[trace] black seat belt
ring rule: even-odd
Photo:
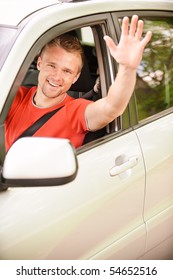
[[[40,128],[57,112],[63,107],[65,106],[63,106],[61,107],[56,109],[52,111],[47,113],[40,118],[28,128],[18,137],[18,139],[24,137],[31,136]]]

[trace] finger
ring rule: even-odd
[[[137,15],[133,15],[133,17],[132,17],[129,31],[129,35],[134,36],[135,36],[136,31],[138,23],[138,16]]]
[[[128,17],[124,17],[122,23],[122,34],[123,36],[127,36],[128,35],[128,31],[129,19]]]
[[[152,35],[152,32],[150,31],[148,31],[145,36],[141,42],[142,45],[144,49],[145,47],[151,39]]]
[[[140,20],[139,19],[138,24],[135,36],[136,36],[137,39],[140,40],[143,32],[143,28],[144,24],[142,20]]]
[[[110,37],[106,35],[105,37],[104,35],[104,39],[108,48],[109,48],[110,53],[113,54],[114,53],[116,49],[116,45],[112,39],[111,37],[110,39]]]

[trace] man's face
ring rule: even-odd
[[[37,67],[40,72],[38,80],[38,92],[43,94],[49,98],[55,98],[66,93],[69,89],[73,83],[75,83],[79,76],[80,75],[79,70],[81,66],[82,61],[80,56],[76,53],[70,53],[63,49],[57,46],[51,46],[53,47],[48,47],[44,50],[42,55],[38,58]]]

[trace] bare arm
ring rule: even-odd
[[[150,40],[152,35],[150,31],[146,33],[146,36],[141,40],[143,29],[143,21],[138,20],[138,16],[134,15],[131,21],[130,27],[128,27],[129,23],[128,16],[123,19],[121,36],[119,44],[116,46],[112,39],[108,36],[105,36],[104,39],[111,54],[114,59],[119,63],[119,67],[117,75],[114,81],[110,87],[107,96],[95,102],[88,105],[86,109],[85,114],[87,120],[88,126],[90,130],[96,130],[101,128],[123,113],[129,101],[134,89],[136,81],[136,74],[137,68],[141,61],[144,49],[147,44]]]

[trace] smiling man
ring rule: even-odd
[[[83,50],[79,43],[78,39],[76,37],[66,34],[56,38],[45,46],[42,50],[38,59],[37,67],[40,72],[38,79],[38,86],[37,93],[35,97],[35,101],[38,106],[43,107],[48,107],[56,105],[63,100],[67,92],[73,83],[74,84],[76,82],[80,74],[83,64]]]

